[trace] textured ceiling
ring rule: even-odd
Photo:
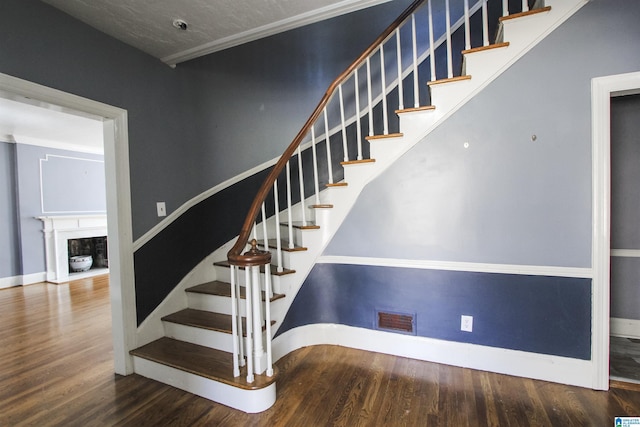
[[[154,56],[171,65],[294,28],[385,2],[390,0],[42,0],[99,30]],[[186,32],[175,28],[172,22],[176,19],[183,19],[188,25]]]

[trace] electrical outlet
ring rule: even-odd
[[[463,315],[461,317],[461,330],[464,331],[468,332],[472,332],[473,326],[473,316]]]
[[[157,202],[157,216],[159,217],[163,217],[167,215],[166,210],[166,206],[165,202]]]

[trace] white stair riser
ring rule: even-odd
[[[318,230],[310,229],[304,229],[293,228],[292,233],[294,238],[294,242],[299,246],[308,247],[308,240],[304,240],[311,238],[310,236],[315,233],[318,233]],[[288,226],[281,225],[281,230],[282,236],[288,236],[289,234]]]
[[[289,269],[295,269],[296,260],[303,251],[289,251],[281,250],[282,262],[282,267]],[[272,264],[277,265],[277,248],[270,248],[269,250],[272,255]]]
[[[163,321],[164,328],[166,337],[172,338],[191,343],[228,352],[233,352],[233,342],[231,334],[178,324],[171,322]]]
[[[479,82],[481,83],[480,79],[474,79],[473,78],[464,80],[432,85],[430,87],[431,97],[436,105],[437,109],[434,113],[437,118],[441,118],[443,114],[445,114],[460,104]]]
[[[509,49],[515,49],[516,47],[509,45],[510,46],[491,49],[484,51],[477,52],[465,55],[465,60],[466,74],[471,75],[473,79],[479,80],[483,80],[488,77],[499,69],[506,65],[512,56],[509,51]]]
[[[188,293],[188,306],[193,309],[225,314],[231,315],[231,301],[230,297],[214,295],[192,293]],[[240,299],[239,308],[239,314],[244,317],[246,316],[245,303],[245,299]]]
[[[233,344],[232,335],[229,333],[214,331],[206,329],[164,321],[163,324],[165,332],[165,336],[171,338],[231,353],[233,352]],[[263,333],[263,348],[266,341]],[[246,349],[246,337],[242,337],[245,342]]]
[[[401,131],[408,139],[412,137],[413,134],[420,132],[435,122],[435,110],[427,110],[423,111],[399,114],[400,127]],[[371,150],[371,158],[375,159],[381,156],[373,154],[376,154],[372,147],[380,145],[389,146],[394,144],[385,144],[385,140],[374,140],[369,142]]]
[[[231,269],[228,267],[218,266],[214,266],[214,271],[215,269],[217,279],[224,282],[231,283],[230,273]],[[271,281],[274,293],[283,293],[280,286],[280,277],[272,275],[272,279]],[[245,287],[245,271],[240,269],[238,276],[238,282],[241,286]],[[260,273],[261,280],[263,281],[264,274]]]
[[[266,410],[275,403],[276,395],[276,386],[275,382],[265,388],[250,390],[235,387],[164,365],[134,356],[134,369],[137,374],[172,386],[247,413],[258,413]]]

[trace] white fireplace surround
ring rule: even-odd
[[[43,222],[46,254],[46,281],[54,283],[61,283],[70,281],[70,276],[74,279],[99,274],[107,273],[109,269],[101,269],[97,271],[91,271],[84,273],[74,273],[70,275],[68,258],[68,240],[73,239],[107,236],[107,215],[65,215],[63,216],[45,216],[36,218]]]

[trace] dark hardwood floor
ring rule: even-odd
[[[333,346],[318,346],[303,348],[288,355],[279,361],[278,400],[272,408],[260,414],[246,414],[137,375],[122,377],[113,374],[108,278],[104,276],[61,285],[43,284],[0,290],[0,310],[2,321],[0,333],[0,426],[351,426],[611,426],[615,416],[640,416],[640,388],[619,383],[608,392],[603,392],[441,365]]]

